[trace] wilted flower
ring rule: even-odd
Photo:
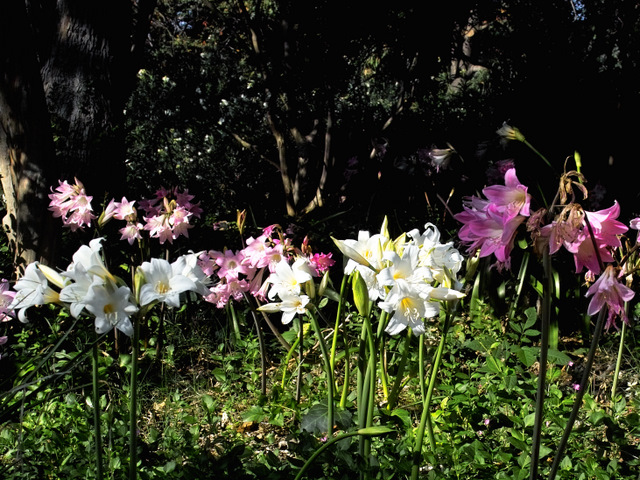
[[[613,249],[622,245],[619,236],[626,232],[629,228],[617,220],[620,212],[619,205],[616,201],[612,207],[595,212],[586,212],[577,204],[568,204],[554,221],[540,230],[540,234],[549,238],[550,253],[554,253],[563,245],[574,257],[577,274],[585,267],[594,274],[598,274],[601,270],[598,255],[603,263],[612,262],[614,259],[612,253]],[[588,221],[593,234],[592,238],[586,221]]]
[[[504,122],[502,126],[496,133],[505,140],[515,140],[523,142],[525,141],[524,135],[515,127],[511,126]]]
[[[455,152],[454,148],[441,149],[433,148],[428,150],[427,154],[430,159],[433,166],[435,167],[437,172],[441,169],[446,169],[450,162],[452,157]]]

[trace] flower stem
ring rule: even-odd
[[[538,156],[551,168],[553,169],[553,167],[547,158],[541,153],[531,144],[525,139],[523,139],[523,143],[528,147]]]
[[[101,480],[103,476],[102,443],[101,426],[100,403],[99,386],[98,343],[97,338],[92,347],[93,361],[93,396],[92,398],[94,414],[94,439],[96,451],[96,476],[97,480]]]
[[[287,367],[291,358],[294,354],[296,347],[297,347],[300,340],[299,336],[298,336],[287,353],[287,354],[284,361],[284,365],[281,383],[281,387],[284,391],[286,381],[287,371]]]
[[[423,400],[423,408],[420,423],[416,435],[416,442],[413,455],[413,462],[411,474],[411,480],[417,480],[418,478],[422,455],[422,447],[426,429],[428,424],[429,430],[430,441],[435,446],[435,440],[430,421],[430,404],[435,386],[438,370],[441,362],[448,331],[452,322],[453,316],[453,312],[448,312],[446,316],[441,338],[434,359],[432,367],[428,386],[426,396]],[[421,338],[421,342],[425,341]]]
[[[337,341],[340,329],[340,325],[342,318],[342,308],[343,310],[344,297],[346,286],[350,277],[343,275],[341,287],[340,292],[340,301],[339,299],[336,315],[335,325],[333,334],[331,351],[330,362],[331,367],[333,372],[335,365],[335,358],[337,345]]]
[[[267,365],[266,352],[266,348],[264,340],[264,336],[261,328],[256,314],[253,308],[250,309],[253,318],[256,331],[258,337],[260,354],[261,360],[261,395],[266,396],[266,369]],[[237,334],[239,340],[239,331],[235,334]],[[286,366],[285,371],[286,373]],[[246,293],[245,296],[246,299]]]
[[[137,380],[138,366],[139,344],[139,333],[140,319],[136,318],[133,323],[134,332],[132,340],[130,385],[129,424],[129,480],[137,480]]]
[[[317,336],[324,362],[327,379],[327,403],[328,407],[327,420],[327,438],[332,436],[334,420],[334,383],[329,354],[327,346],[318,322],[316,316],[309,312],[309,318],[312,326]]]
[[[379,436],[391,432],[392,430],[386,427],[371,427],[373,428],[361,429],[343,433],[331,438],[317,450],[314,453],[305,463],[296,476],[294,480],[300,480],[308,468],[319,455],[332,445],[337,442],[346,438],[358,435],[364,437]]]
[[[618,379],[621,365],[622,356],[624,348],[624,342],[626,334],[626,322],[622,321],[622,328],[620,336],[620,342],[617,357],[613,380],[611,392],[611,400],[614,401],[615,396],[617,388]],[[625,304],[625,308],[628,308],[628,304]]]
[[[400,387],[402,383],[403,375],[408,358],[409,348],[413,334],[410,328],[408,328],[403,347],[402,355],[398,367],[398,371],[391,390],[387,406],[387,410],[392,411],[395,407],[399,394]]]
[[[554,480],[563,454],[565,449],[571,432],[576,419],[579,412],[589,379],[595,355],[603,328],[607,310],[606,306],[603,306],[599,313],[593,335],[590,349],[587,357],[581,382],[575,398],[571,414],[567,423],[562,437],[555,454],[548,480]]]
[[[541,432],[543,420],[544,400],[548,354],[552,291],[553,287],[553,281],[549,249],[545,249],[543,253],[543,264],[545,284],[544,284],[541,325],[541,333],[539,367],[536,400],[535,415],[532,438],[531,464],[530,471],[530,480],[535,480],[538,475],[538,470]]]

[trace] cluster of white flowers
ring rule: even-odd
[[[311,267],[308,258],[300,256],[295,258],[291,266],[288,259],[284,258],[276,264],[274,271],[267,279],[267,284],[271,285],[267,295],[270,300],[281,300],[262,305],[259,310],[267,312],[282,312],[282,324],[288,324],[298,314],[303,314],[307,312],[307,306],[315,294],[315,286],[313,281],[314,271]]]
[[[172,263],[162,259],[152,259],[138,267],[137,281],[141,284],[134,286],[134,291],[139,291],[139,298],[135,298],[131,290],[122,279],[110,273],[102,258],[102,238],[97,238],[79,248],[73,256],[73,261],[63,273],[37,262],[28,265],[23,276],[17,281],[14,287],[16,293],[10,306],[17,311],[18,317],[22,322],[27,322],[26,311],[32,306],[54,303],[68,307],[72,316],[77,317],[85,312],[95,317],[95,328],[100,335],[115,327],[130,337],[133,333],[133,326],[130,317],[142,307],[158,302],[163,302],[170,306],[178,307],[180,294],[187,291],[193,291],[202,294],[208,293],[205,274],[197,264],[198,254],[193,253],[182,256]]]
[[[423,319],[437,316],[440,310],[440,301],[456,300],[465,296],[460,291],[461,283],[456,277],[462,265],[463,257],[454,247],[452,241],[444,244],[440,242],[440,233],[434,225],[427,223],[422,234],[417,228],[401,236],[395,240],[390,240],[385,221],[379,234],[370,235],[368,231],[359,231],[358,239],[333,240],[347,259],[345,267],[345,274],[349,275],[356,271],[366,284],[370,301],[378,301],[378,307],[392,315],[385,330],[394,336],[409,326],[415,335],[421,335],[425,330]]]

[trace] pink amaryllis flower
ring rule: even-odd
[[[619,236],[628,231],[628,227],[621,222],[616,220],[620,213],[620,206],[616,201],[613,206],[606,209],[595,212],[585,212],[586,216],[586,220],[590,223],[597,248],[603,263],[611,262],[615,261],[611,252],[622,245]],[[591,239],[586,226],[585,233],[587,237],[578,250],[575,256],[576,271],[581,272],[583,265],[596,274],[600,272],[600,267],[597,259],[594,243]]]
[[[53,217],[60,217],[64,226],[70,228],[72,231],[81,230],[86,226],[91,226],[91,221],[97,217],[93,213],[91,204],[92,196],[87,196],[83,185],[79,180],[75,179],[75,183],[71,185],[66,181],[59,181],[59,186],[48,195],[51,201],[48,209],[53,212]]]
[[[516,175],[515,168],[508,168],[505,173],[504,179],[505,185],[494,185],[482,189],[486,199],[473,196],[466,199],[463,212],[457,214],[453,217],[464,224],[458,234],[461,241],[469,246],[467,250],[470,254],[478,250],[480,258],[494,254],[498,261],[496,265],[500,269],[510,267],[510,255],[512,250],[517,229],[530,214],[530,206],[531,198],[527,191],[527,187],[521,184]]]
[[[138,201],[138,205],[146,214],[142,216],[146,223],[143,228],[148,231],[151,238],[158,238],[161,245],[167,241],[171,243],[180,236],[188,237],[188,230],[192,228],[192,217],[200,218],[202,211],[198,203],[192,203],[194,196],[189,194],[187,190],[180,192],[175,188],[171,190],[160,188],[156,193],[154,199]]]
[[[614,322],[616,317],[620,316],[625,323],[630,324],[625,310],[624,303],[630,301],[634,296],[634,291],[628,287],[619,282],[616,268],[609,264],[605,270],[595,282],[587,291],[586,297],[593,296],[588,307],[587,314],[592,315],[597,313],[606,305],[608,309],[608,316],[605,328],[609,329],[612,325],[617,327]]]
[[[505,185],[493,185],[483,189],[483,193],[491,203],[497,207],[498,211],[505,214],[508,219],[519,215],[530,216],[530,207],[531,197],[527,192],[527,187],[521,184],[516,175],[515,168],[511,168],[506,171],[504,178]]]
[[[562,245],[573,254],[577,273],[581,272],[585,266],[593,276],[601,272],[600,262],[605,263],[614,262],[613,250],[621,246],[620,236],[628,230],[627,226],[617,220],[620,213],[620,206],[616,201],[613,206],[596,212],[584,211],[578,204],[569,204],[553,223],[544,227],[540,231],[541,235],[549,237],[550,253],[555,253]],[[593,238],[589,232],[587,221],[591,227]]]
[[[510,255],[513,248],[516,230],[525,219],[524,215],[517,215],[513,217],[506,216],[494,205],[486,203],[480,211],[472,205],[483,205],[477,202],[473,202],[464,206],[465,210],[453,217],[464,223],[458,234],[460,239],[469,246],[467,250],[471,254],[479,249],[479,257],[485,257],[494,254],[498,261],[497,268],[510,268]]]
[[[9,308],[15,297],[16,293],[10,289],[10,285],[8,280],[3,278],[4,279],[0,279],[0,322],[4,322],[8,321],[12,319],[14,315],[13,310]]]

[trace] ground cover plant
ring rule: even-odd
[[[623,204],[588,210],[589,193],[578,154],[569,156],[561,173],[513,127],[505,124],[496,134],[505,141],[522,143],[539,157],[539,170],[556,179],[528,186],[519,180],[517,160],[495,163],[496,181],[458,205],[447,205],[458,225],[446,232],[427,216],[404,231],[385,218],[376,231],[361,229],[355,238],[342,238],[325,225],[324,238],[281,225],[254,226],[244,210],[225,223],[225,244],[191,252],[190,239],[204,213],[195,197],[181,188],[160,188],[149,199],[112,199],[99,208],[79,179],[61,180],[50,192],[50,212],[69,229],[67,265],[49,266],[34,261],[14,281],[1,283],[0,460],[4,478],[292,478],[361,478],[636,479],[639,461],[638,330],[635,300],[639,219],[622,222]],[[453,148],[432,153],[434,165],[445,169]]]

